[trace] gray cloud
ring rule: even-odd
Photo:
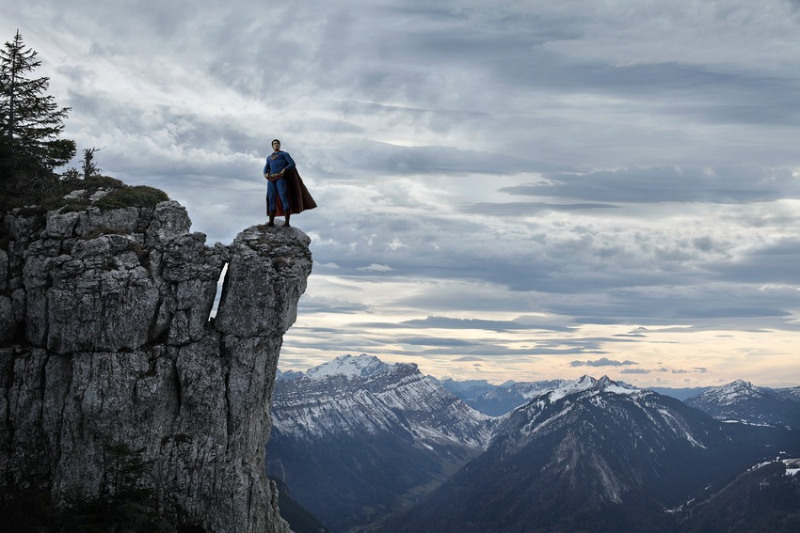
[[[619,207],[614,205],[597,203],[567,204],[554,204],[543,202],[508,202],[506,203],[483,203],[471,204],[463,207],[462,211],[466,213],[478,211],[491,212],[505,216],[522,216],[531,215],[546,211],[562,211],[566,212],[575,211],[601,209],[613,209]]]
[[[687,374],[703,374],[707,372],[706,368],[699,367],[692,369],[671,369],[664,367],[653,369],[627,368],[619,370],[621,374],[640,374],[644,375],[654,373],[670,373],[674,375]]]
[[[710,268],[718,272],[723,279],[734,281],[742,281],[766,283],[779,283],[796,284],[800,283],[800,238],[794,237],[789,237],[749,250],[741,257],[733,261],[711,265]],[[771,310],[762,310],[768,314]],[[773,311],[780,315],[781,311]]]
[[[768,169],[743,167],[699,168],[664,168],[632,169],[594,172],[585,174],[549,174],[547,182],[530,185],[521,185],[502,189],[509,194],[567,198],[599,202],[687,202],[742,203],[766,201],[782,198],[800,198],[800,182],[789,169]]]
[[[651,370],[646,369],[630,368],[620,369],[620,374],[631,374],[646,375],[651,373]]]
[[[310,286],[299,307],[312,325],[298,324],[288,333],[296,349],[340,353],[362,351],[398,353],[397,339],[420,351],[420,356],[554,358],[613,353],[613,347],[663,341],[659,333],[754,332],[796,332],[799,243],[797,238],[800,154],[797,149],[798,3],[784,1],[675,4],[666,0],[627,6],[571,0],[555,3],[502,2],[477,6],[456,0],[365,3],[352,1],[261,4],[248,0],[170,6],[43,0],[36,3],[4,2],[0,31],[8,40],[17,28],[40,56],[59,104],[73,107],[65,133],[82,147],[99,147],[98,164],[104,171],[129,183],[157,186],[188,207],[194,230],[207,233],[209,242],[230,242],[241,229],[264,221],[262,165],[268,138],[281,137],[321,207],[298,217],[297,224],[311,236],[316,277],[335,281]],[[620,372],[670,374],[674,366],[635,356],[642,368],[621,368]],[[506,345],[493,336],[529,336],[528,349]],[[361,284],[374,288],[392,284],[392,293],[373,297]],[[465,330],[482,331],[480,340],[465,336]]]
[[[638,365],[638,363],[628,360],[623,361],[611,360],[605,357],[596,360],[576,361],[572,361],[569,365],[574,367],[587,366],[597,367],[612,366],[616,367],[619,366],[625,366]]]
[[[498,332],[532,330],[555,331],[567,332],[575,328],[552,324],[547,324],[520,319],[513,321],[505,321],[453,318],[442,316],[429,316],[424,319],[409,320],[397,323],[358,323],[363,327],[372,327],[406,329],[450,329],[454,330],[475,329]]]
[[[462,339],[437,337],[405,337],[401,336],[396,338],[397,342],[403,344],[423,346],[456,347],[474,346],[473,342]]]

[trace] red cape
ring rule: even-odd
[[[296,214],[317,207],[317,205],[304,184],[295,167],[285,170],[284,178],[287,182],[288,188],[289,200],[291,204],[291,214]],[[276,216],[285,216],[285,211],[280,199],[280,195],[277,195],[276,208]]]

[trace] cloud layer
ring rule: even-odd
[[[188,207],[195,228],[213,241],[230,242],[240,229],[264,221],[262,166],[270,138],[280,137],[321,208],[298,216],[296,224],[310,235],[316,266],[295,327],[287,335],[281,364],[301,370],[342,353],[371,353],[389,360],[413,360],[435,375],[523,380],[577,375],[589,368],[649,384],[707,384],[741,377],[766,385],[795,384],[800,282],[800,105],[800,12],[796,1],[597,2],[570,0],[556,3],[398,0],[260,3],[247,0],[166,4],[138,1],[108,3],[44,0],[33,4],[1,0],[0,32],[8,41],[19,27],[26,44],[38,51],[58,104],[73,107],[65,133],[83,148],[98,147],[97,162],[105,172],[126,181],[157,186]]]

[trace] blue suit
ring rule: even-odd
[[[266,162],[263,174],[276,174],[283,170],[290,168],[295,167],[295,163],[289,153],[284,151],[278,151],[271,154],[266,158]]]
[[[291,212],[291,204],[289,197],[288,185],[285,178],[281,177],[276,180],[269,179],[268,183],[267,194],[268,213],[275,213],[277,208],[276,203],[279,194],[285,212]],[[295,163],[288,152],[279,151],[272,154],[266,158],[264,170],[264,175],[274,175],[284,170],[296,167]]]

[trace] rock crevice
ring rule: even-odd
[[[206,246],[204,233],[190,233],[190,220],[184,208],[172,200],[147,208],[38,213],[17,209],[3,219],[7,245],[0,252],[0,426],[0,493],[45,489],[52,504],[64,509],[73,501],[120,497],[130,490],[144,496],[170,524],[199,527],[210,532],[289,531],[278,514],[274,489],[265,478],[263,449],[270,429],[269,404],[283,335],[296,319],[297,304],[312,268],[308,237],[296,228],[248,227],[229,245]],[[211,318],[221,272],[227,267],[216,316]]]

